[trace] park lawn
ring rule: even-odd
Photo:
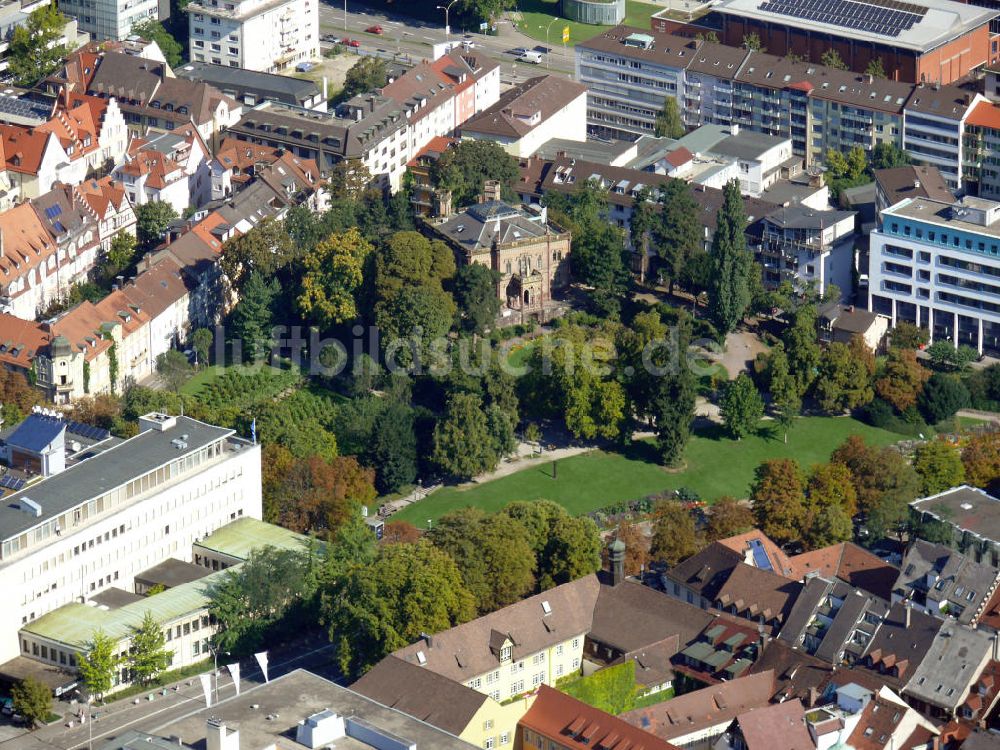
[[[252,374],[262,369],[274,372],[276,376],[288,368],[275,368],[270,366],[242,365],[216,366],[214,365],[203,368],[194,374],[182,387],[180,391],[182,395],[197,396],[205,386],[218,380],[227,372],[231,370],[245,374]]]
[[[561,20],[551,24],[548,39],[549,46],[555,46],[562,43],[562,29],[568,25],[570,32],[570,39],[567,46],[572,46],[579,42],[588,40],[613,28],[609,26],[584,24],[563,19],[558,13],[559,0],[520,0],[518,7],[523,21],[517,28],[523,33],[540,42],[546,42],[546,28],[555,17]],[[648,30],[650,26],[650,17],[657,12],[664,10],[663,6],[627,0],[625,24]]]
[[[486,483],[462,487],[445,487],[393,516],[393,520],[407,520],[420,527],[450,511],[472,505],[494,512],[514,500],[549,499],[562,505],[573,514],[583,514],[622,500],[628,500],[684,487],[697,492],[701,498],[711,501],[725,495],[746,498],[757,466],[765,460],[775,458],[794,458],[806,469],[813,464],[827,461],[832,451],[850,435],[858,434],[871,444],[886,445],[902,439],[897,434],[870,426],[850,417],[804,417],[798,419],[790,431],[788,443],[784,443],[773,422],[763,422],[759,435],[735,441],[723,436],[721,428],[715,427],[700,431],[693,436],[686,450],[684,470],[670,473],[657,464],[652,444],[648,442],[637,443],[620,453],[597,450],[558,461],[557,479],[552,479],[552,464],[544,458],[526,461],[526,469]]]

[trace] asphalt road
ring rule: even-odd
[[[81,726],[77,720],[72,728],[66,726],[71,716],[56,725],[44,727],[0,743],[1,750],[75,750],[102,746],[107,739],[134,728],[146,731],[178,719],[204,706],[204,695],[199,677],[195,676],[139,696],[119,701],[94,709],[95,719]],[[302,667],[335,681],[340,677],[332,661],[333,647],[318,635],[284,650],[270,652],[269,677],[273,678]],[[263,676],[253,658],[241,661],[241,689],[263,683]],[[235,687],[227,669],[221,665],[227,660],[221,658],[217,685],[219,701],[235,695]],[[68,712],[68,703],[57,703],[53,708],[59,713]]]
[[[321,35],[332,34],[339,38],[348,37],[358,40],[364,53],[403,54],[414,60],[430,58],[432,45],[449,39],[460,40],[466,36],[460,30],[453,27],[451,37],[446,37],[443,25],[430,25],[423,21],[402,16],[385,14],[353,2],[348,3],[347,28],[345,32],[343,3],[334,2],[321,2],[319,8]],[[497,36],[489,36],[479,33],[468,35],[477,48],[484,49],[489,56],[501,63],[501,76],[504,81],[520,80],[547,72],[572,76],[574,69],[574,56],[572,48],[565,48],[555,40],[547,46],[550,50],[541,64],[518,63],[511,50],[521,47],[543,51],[547,45],[531,39],[505,21],[500,24]],[[364,31],[375,25],[383,27],[383,34],[378,36]],[[559,31],[553,25],[553,35]]]

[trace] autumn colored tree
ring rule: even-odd
[[[920,365],[913,350],[892,349],[888,356],[883,376],[876,381],[875,388],[878,395],[901,412],[915,406],[930,373]]]
[[[0,367],[0,414],[3,418],[7,426],[14,425],[30,412],[31,408],[42,401],[41,393],[30,385],[26,377],[20,372]]]
[[[702,545],[692,514],[679,502],[671,500],[663,500],[654,507],[653,532],[650,549],[652,559],[663,562],[672,567],[698,551]]]
[[[931,440],[921,445],[916,449],[913,462],[914,468],[921,478],[925,495],[935,494],[965,483],[965,471],[959,450],[944,440]]]
[[[706,531],[707,541],[715,541],[743,533],[753,528],[755,521],[753,513],[749,506],[729,496],[723,496],[710,506]]]
[[[810,472],[806,488],[808,502],[807,507],[814,511],[836,504],[842,506],[849,517],[853,517],[857,511],[857,496],[850,470],[842,463],[828,463],[815,465]]]
[[[626,546],[625,555],[625,573],[629,576],[639,575],[642,570],[650,564],[650,538],[644,533],[639,525],[622,519],[616,528],[614,533],[615,539],[623,542]]]
[[[990,488],[1000,477],[1000,432],[988,432],[971,438],[963,450],[961,456],[965,471],[966,481],[975,486],[982,488]]]
[[[303,257],[303,273],[301,279],[301,291],[297,300],[298,308],[303,315],[325,327],[350,321],[359,316],[355,296],[363,281],[363,270],[368,257],[374,250],[373,245],[364,238],[357,227],[352,227],[346,231],[334,234],[318,244]]]
[[[404,544],[417,542],[421,537],[423,533],[414,525],[407,521],[397,520],[387,521],[384,527],[382,541],[385,544],[403,543]]]
[[[797,463],[790,459],[774,459],[763,462],[755,471],[755,480],[750,494],[756,526],[769,537],[780,544],[798,539],[805,512],[805,499],[802,473]]]

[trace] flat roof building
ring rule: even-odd
[[[949,546],[978,562],[983,562],[995,567],[1000,567],[1000,500],[981,489],[964,485],[910,502],[911,511],[922,520],[934,520],[950,526],[954,532]]]

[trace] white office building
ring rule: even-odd
[[[186,7],[189,17],[189,40],[191,60],[256,71],[275,73],[294,68],[298,63],[319,58],[319,29],[318,0],[195,0]]]
[[[159,0],[59,0],[59,10],[66,15],[76,19],[79,31],[88,33],[93,40],[122,40],[129,36],[133,26],[151,18],[155,20],[167,17],[160,14]]]
[[[905,199],[881,212],[882,224],[870,234],[869,287],[869,310],[890,316],[893,326],[902,319],[929,330],[932,340],[947,339],[958,345],[965,344],[991,354],[1000,351],[1000,203],[971,197],[949,202],[920,197]]]
[[[128,440],[107,439],[88,447],[62,472],[33,482],[5,497],[0,505],[0,590],[4,592],[5,606],[0,613],[0,663],[13,659],[29,647],[19,642],[18,632],[40,617],[70,603],[87,604],[94,596],[112,589],[134,590],[135,576],[170,558],[191,562],[192,545],[238,517],[262,517],[260,447],[236,436],[232,430],[205,424],[191,418],[152,414],[140,418],[140,434]]]

